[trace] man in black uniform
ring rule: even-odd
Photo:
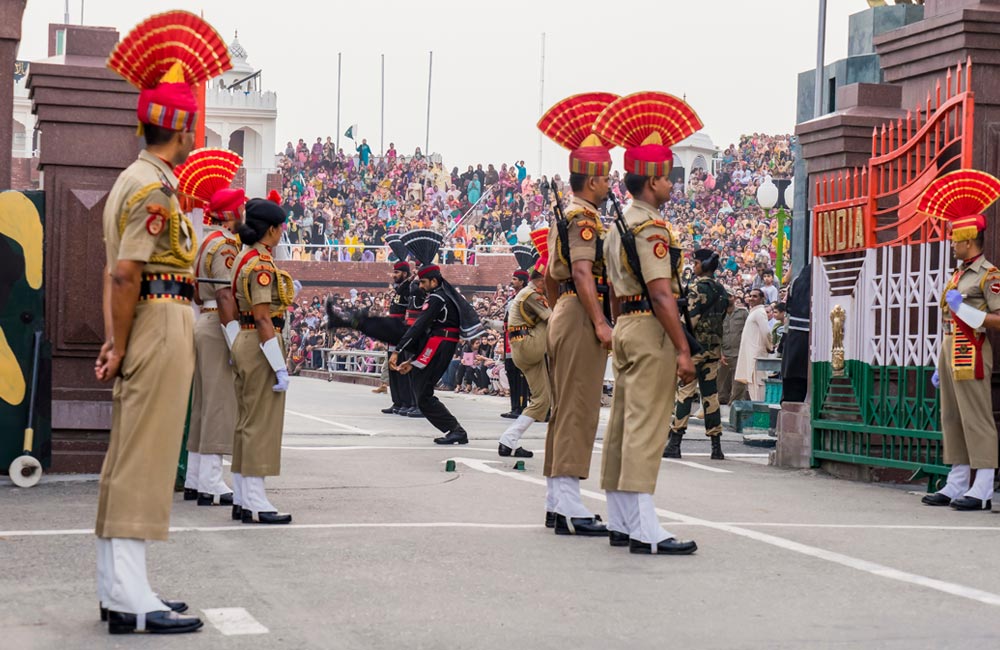
[[[418,274],[421,289],[427,293],[419,317],[403,336],[390,358],[390,367],[405,375],[412,372],[411,383],[417,406],[428,421],[445,435],[434,439],[435,444],[468,444],[468,433],[434,394],[434,388],[447,369],[460,340],[472,340],[482,335],[482,326],[473,308],[443,277],[439,267],[433,262],[443,241],[442,234],[428,230],[414,230],[403,235],[403,241],[410,253],[421,262]],[[411,357],[412,357],[400,363],[400,357]]]
[[[808,385],[810,322],[811,296],[811,264],[807,264],[792,283],[789,289],[787,303],[788,323],[782,341],[782,402],[805,402]]]

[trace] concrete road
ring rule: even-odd
[[[289,394],[282,476],[268,481],[273,503],[295,515],[288,527],[246,526],[230,521],[228,509],[198,507],[176,495],[171,540],[150,546],[150,580],[164,597],[184,599],[208,620],[201,633],[174,637],[110,637],[97,619],[92,528],[98,487],[93,477],[49,478],[31,491],[0,484],[0,649],[184,648],[451,649],[522,648],[788,648],[992,648],[1000,645],[1000,517],[991,513],[962,513],[920,506],[920,494],[893,487],[843,482],[815,472],[768,468],[764,451],[743,446],[735,434],[727,434],[725,463],[708,460],[708,444],[693,430],[682,461],[663,462],[656,499],[667,529],[699,543],[698,554],[687,557],[635,556],[602,540],[557,537],[542,526],[544,487],[539,454],[522,473],[497,457],[495,440],[509,421],[500,419],[504,399],[442,395],[475,438],[469,446],[439,449],[429,442],[435,434],[426,422],[378,414],[388,400],[365,387],[294,378]],[[603,515],[607,510],[597,483],[599,448],[586,487],[588,504]],[[527,448],[543,449],[544,428],[536,424],[526,437]],[[444,471],[449,458],[458,460],[457,472]]]

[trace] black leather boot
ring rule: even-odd
[[[719,435],[711,436],[711,459],[716,460],[725,460],[725,457],[721,447],[721,434]]]
[[[668,443],[662,455],[665,458],[682,458],[681,451],[681,443],[684,433],[676,432],[672,431],[669,436]]]

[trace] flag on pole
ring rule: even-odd
[[[355,125],[351,125],[345,133],[345,137],[352,140],[355,140],[355,135],[358,130],[358,124],[353,124]]]

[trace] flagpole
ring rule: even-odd
[[[337,87],[337,106],[336,129],[336,141],[337,153],[340,149],[340,141],[341,133],[340,129],[341,121],[340,123],[341,115],[341,75],[342,53],[338,53],[338,64]]]
[[[430,156],[429,141],[430,115],[431,103],[431,87],[432,79],[433,57],[433,51],[430,51],[429,56],[428,81],[427,114],[426,120],[425,145],[424,156]]]
[[[381,56],[381,113],[380,136],[380,157],[384,155],[384,126],[385,92],[385,57],[383,53]]]

